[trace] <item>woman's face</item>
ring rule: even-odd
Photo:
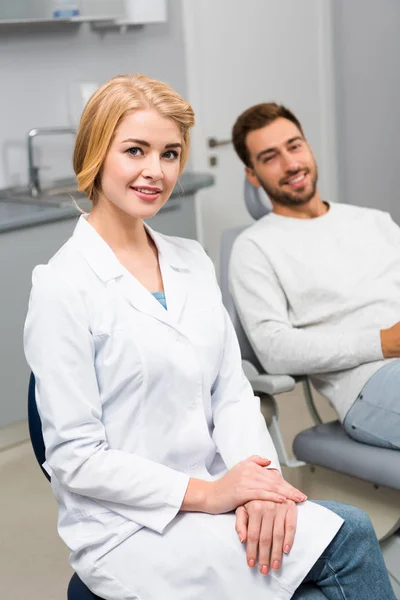
[[[174,187],[179,175],[182,140],[178,125],[170,119],[162,116],[152,109],[140,109],[132,112],[125,116],[117,128],[104,162],[101,177],[101,190],[97,203],[109,203],[133,218],[146,219],[155,215],[167,201]]]

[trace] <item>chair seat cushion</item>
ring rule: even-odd
[[[68,590],[68,600],[103,600],[97,596],[90,591],[80,579],[75,572],[69,583]]]
[[[294,441],[293,448],[296,458],[307,463],[323,467],[383,486],[398,490],[400,490],[400,451],[376,447],[360,443],[349,438],[338,420],[330,423],[321,424],[308,429],[297,435]]]

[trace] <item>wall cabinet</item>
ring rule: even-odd
[[[32,0],[2,0],[0,4],[0,21],[26,21],[33,20],[37,21],[52,20],[54,15],[54,11],[63,7],[68,8],[69,3],[65,0],[35,0],[33,3]],[[79,11],[79,16],[84,19],[108,18],[111,19],[121,18],[124,13],[124,0],[71,0],[70,5],[76,7]]]
[[[167,15],[167,0],[34,0],[0,0],[0,24],[14,23],[45,22],[53,23],[68,20],[75,23],[81,21],[100,21],[122,22],[128,24],[139,25],[166,21]],[[67,10],[76,8],[79,15],[65,18],[54,18],[57,12],[61,17],[63,10]]]

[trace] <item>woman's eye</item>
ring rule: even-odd
[[[170,160],[177,159],[179,156],[178,152],[174,150],[170,150],[166,152],[165,152],[163,156],[168,159]]]
[[[136,147],[132,147],[127,149],[127,153],[128,153],[132,156],[138,156],[138,155],[143,153],[141,149],[142,148]]]

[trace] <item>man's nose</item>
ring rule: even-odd
[[[292,153],[288,152],[284,152],[286,153],[282,153],[281,157],[282,165],[285,171],[288,172],[296,172],[300,170],[301,166],[297,157],[295,157]]]

